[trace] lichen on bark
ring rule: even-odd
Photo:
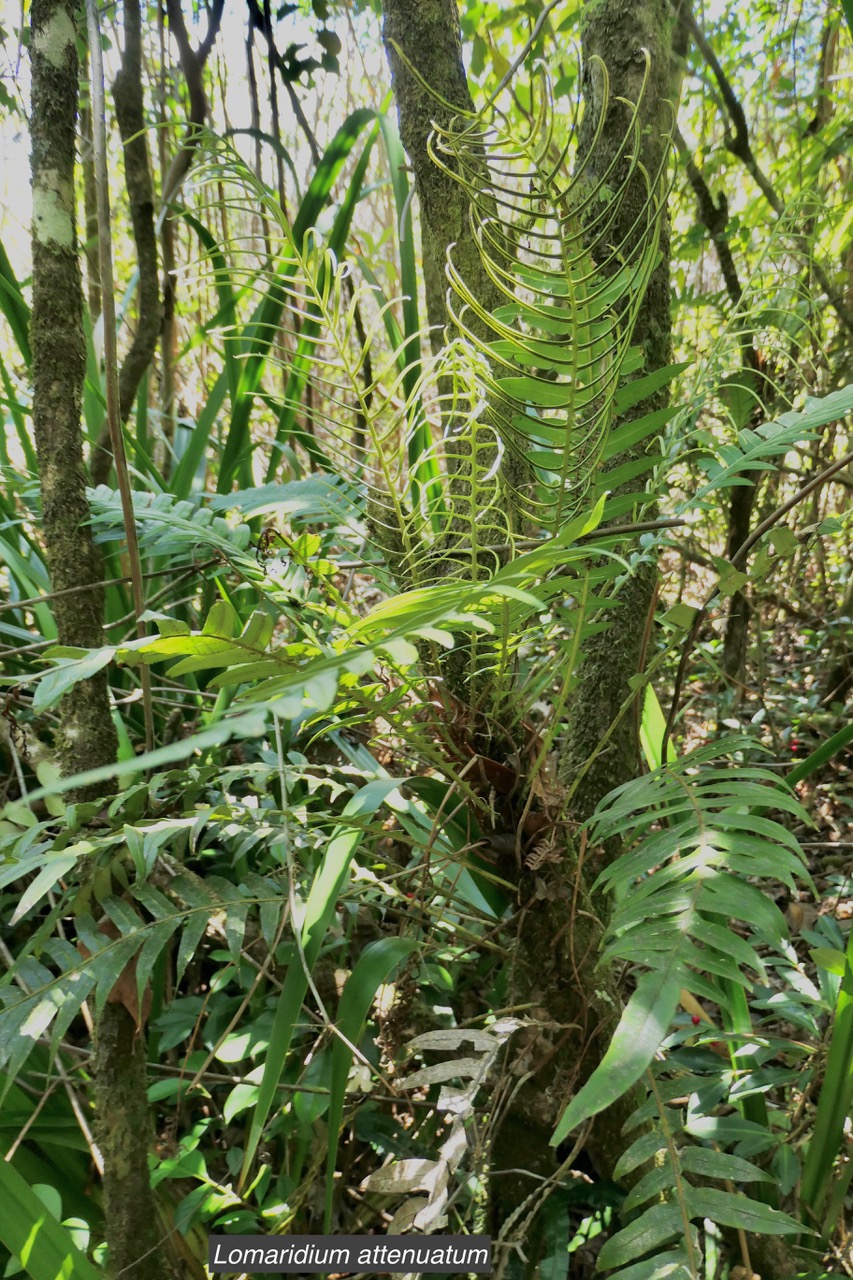
[[[86,360],[82,320],[82,291],[74,208],[75,123],[77,118],[78,64],[74,6],[66,0],[34,0],[32,11],[32,66],[31,165],[34,196],[31,342],[33,353],[33,422],[40,478],[45,546],[53,591],[58,593],[52,604],[60,644],[93,649],[103,644],[103,598],[101,557],[91,536],[80,425],[81,402]],[[61,703],[56,748],[61,769],[67,776],[114,760],[117,741],[109,710],[106,672],[81,683]]]
[[[52,604],[60,645],[96,650],[103,645],[103,562],[92,538],[82,445],[81,408],[86,359],[82,319],[83,298],[75,220],[75,152],[79,70],[74,0],[33,0],[31,11],[32,108],[31,113],[31,167],[34,195],[31,345],[33,356],[33,421],[41,492],[44,548],[54,596]],[[127,1280],[157,1280],[168,1274],[159,1241],[148,1167],[148,1108],[146,1092],[144,1040],[121,1005],[107,1004],[97,1024],[95,1094],[103,1157],[109,1266]],[[116,761],[117,737],[111,714],[106,671],[80,683],[60,702],[55,747],[62,775],[72,776]],[[97,798],[101,786],[77,788],[76,799]]]

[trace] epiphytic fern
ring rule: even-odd
[[[483,271],[505,302],[491,310],[456,266],[451,247],[447,267],[451,329],[438,361],[424,371],[396,324],[394,307],[374,277],[368,284],[355,282],[350,264],[340,262],[319,233],[296,232],[248,169],[220,143],[209,163],[220,179],[225,176],[238,202],[262,203],[283,229],[276,283],[286,330],[276,345],[287,370],[285,398],[269,397],[282,422],[302,421],[321,447],[332,436],[368,489],[371,524],[403,586],[419,587],[441,579],[477,581],[511,558],[513,532],[521,523],[555,532],[583,507],[612,422],[619,380],[639,366],[630,346],[633,323],[657,257],[666,165],[648,175],[640,162],[640,103],[629,105],[627,132],[602,177],[590,182],[583,158],[570,174],[575,142],[555,150],[555,114],[547,76],[541,71],[533,82],[538,108],[529,131],[521,138],[492,105],[433,133],[430,154],[464,187]],[[645,195],[628,236],[615,234],[629,186],[635,204],[638,181]],[[353,182],[362,182],[366,166],[360,160]]]
[[[547,75],[541,70],[533,83],[536,106],[526,136],[516,137],[509,123],[497,115],[479,115],[434,132],[431,147],[432,158],[463,186],[469,201],[471,225],[484,269],[504,303],[488,310],[456,264],[452,246],[448,253],[449,307],[455,328],[488,360],[479,366],[483,389],[501,440],[533,474],[514,498],[524,518],[553,532],[582,507],[607,441],[620,379],[634,363],[628,361],[633,324],[657,258],[661,215],[666,193],[667,147],[658,173],[648,174],[640,161],[642,92],[637,103],[626,103],[630,121],[604,172],[592,182],[587,176],[588,161],[598,138],[570,174],[572,139],[563,148],[555,144],[555,112]],[[644,196],[629,233],[619,232],[624,201],[639,180]],[[600,130],[608,107],[607,72],[597,63],[604,84]]]

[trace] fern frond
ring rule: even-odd
[[[414,588],[445,579],[476,581],[511,558],[520,515],[553,533],[583,508],[614,415],[620,378],[636,363],[629,350],[634,319],[655,263],[666,184],[666,158],[657,174],[646,174],[640,162],[640,102],[630,105],[625,137],[602,176],[590,182],[582,159],[568,177],[572,142],[554,156],[555,113],[546,75],[539,73],[536,119],[520,140],[491,103],[480,114],[436,131],[430,143],[433,159],[464,186],[483,267],[506,304],[488,312],[448,255],[449,307],[455,330],[437,364],[424,368],[402,348],[383,351],[379,338],[399,333],[392,321],[393,304],[372,285],[359,284],[316,234],[291,228],[266,190],[225,144],[214,142],[206,172],[225,182],[237,203],[262,204],[282,230],[274,281],[279,315],[289,328],[277,345],[289,369],[284,399],[267,397],[283,421],[309,420],[315,441],[333,436],[368,489],[370,525],[404,586]],[[636,214],[629,234],[614,233],[630,185]],[[248,292],[258,287],[255,264],[246,272]],[[635,199],[638,181],[646,198]],[[521,474],[535,478],[520,487]]]
[[[597,843],[631,832],[634,847],[602,873],[596,886],[613,890],[617,901],[605,935],[604,960],[638,959],[644,969],[601,1066],[569,1104],[553,1139],[558,1141],[585,1119],[603,1109],[639,1080],[665,1038],[683,988],[728,1009],[732,1002],[728,983],[752,987],[751,973],[764,976],[758,945],[781,951],[787,931],[785,921],[772,899],[750,882],[752,877],[768,878],[796,890],[795,877],[811,882],[798,842],[780,822],[765,815],[772,808],[808,821],[798,799],[768,770],[733,762],[739,752],[756,748],[750,739],[732,738],[698,750],[610,793],[594,816],[591,836]]]
[[[628,1131],[641,1125],[644,1131],[630,1144],[617,1163],[613,1176],[621,1179],[647,1166],[646,1172],[634,1182],[621,1208],[630,1221],[606,1241],[599,1256],[599,1267],[612,1271],[617,1280],[699,1280],[705,1273],[697,1226],[708,1220],[717,1225],[768,1235],[796,1234],[803,1229],[797,1220],[752,1197],[747,1188],[774,1182],[772,1176],[747,1159],[714,1146],[701,1146],[690,1140],[685,1106],[678,1100],[697,1093],[704,1094],[715,1085],[714,1074],[702,1071],[701,1061],[694,1070],[686,1070],[664,1058],[647,1072],[648,1095],[625,1126]]]
[[[455,264],[452,246],[448,253],[449,307],[454,326],[488,361],[481,382],[503,442],[535,470],[535,482],[515,496],[525,517],[553,532],[582,506],[605,446],[615,411],[615,398],[626,364],[635,318],[657,259],[661,215],[666,195],[667,147],[658,173],[648,174],[641,164],[640,111],[643,99],[627,104],[630,122],[603,175],[590,182],[583,160],[569,177],[568,164],[572,143],[554,154],[555,115],[548,75],[541,69],[534,83],[536,106],[527,135],[519,139],[498,113],[436,129],[431,142],[432,158],[464,187],[469,203],[472,229],[484,269],[506,303],[488,311]],[[629,191],[639,179],[645,194],[628,235],[614,234]],[[607,72],[600,66],[604,90],[599,129],[608,105]]]
[[[183,870],[157,873],[163,889],[148,881],[138,881],[128,891],[149,916],[147,920],[124,899],[109,895],[102,904],[105,919],[99,924],[85,912],[74,921],[81,950],[59,937],[45,939],[40,958],[21,956],[16,963],[14,977],[0,986],[0,1060],[10,1079],[15,1079],[36,1043],[50,1032],[54,1047],[62,1040],[85,1000],[93,995],[99,1011],[113,995],[121,979],[123,997],[135,997],[141,1009],[144,991],[156,963],[170,939],[181,930],[178,954],[178,977],[182,975],[215,916],[220,923],[231,957],[238,958],[251,909],[259,909],[262,933],[269,945],[288,906],[285,888],[273,878],[251,875],[238,887],[216,876],[202,880]]]

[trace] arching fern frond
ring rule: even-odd
[[[219,877],[200,878],[177,866],[157,873],[158,885],[142,880],[130,886],[129,893],[145,914],[125,899],[109,895],[101,905],[104,917],[98,922],[86,912],[75,919],[78,948],[61,937],[47,936],[38,955],[19,956],[13,976],[0,986],[0,1064],[14,1080],[38,1040],[49,1033],[54,1047],[62,1040],[86,999],[92,996],[99,1011],[109,999],[119,1000],[138,1011],[144,1007],[144,991],[159,957],[171,939],[180,932],[177,954],[177,978],[181,977],[215,917],[232,958],[239,957],[250,911],[258,909],[261,936],[272,947],[281,919],[288,909],[286,886],[271,877],[249,873],[238,887]]]
[[[505,303],[489,310],[456,264],[452,246],[448,253],[448,305],[454,326],[488,361],[481,366],[483,390],[502,440],[535,474],[515,496],[524,518],[555,532],[583,504],[607,441],[620,380],[632,367],[628,360],[635,317],[657,260],[661,218],[666,196],[667,147],[659,171],[649,175],[642,165],[640,113],[648,78],[648,67],[639,101],[627,104],[629,126],[601,176],[592,181],[586,176],[590,152],[569,171],[573,139],[562,149],[554,145],[555,115],[548,75],[541,69],[533,84],[536,105],[527,135],[519,139],[501,116],[463,118],[434,132],[430,147],[433,160],[466,189],[472,228],[485,271]],[[607,70],[597,63],[604,87],[599,132],[608,106]],[[624,203],[636,210],[628,234],[615,229],[624,223]]]
[[[621,1209],[628,1222],[605,1242],[597,1262],[618,1280],[654,1280],[665,1275],[675,1280],[699,1280],[705,1273],[697,1229],[705,1221],[750,1233],[770,1235],[798,1234],[803,1228],[797,1220],[754,1197],[756,1189],[773,1182],[773,1177],[748,1159],[721,1149],[746,1137],[742,1119],[734,1116],[730,1127],[721,1119],[707,1145],[695,1140],[690,1122],[690,1110],[682,1100],[693,1096],[718,1098],[724,1091],[713,1055],[700,1047],[681,1050],[680,1061],[659,1060],[645,1073],[649,1093],[626,1124],[626,1132],[636,1134],[616,1165],[615,1177],[635,1179]],[[751,1155],[763,1149],[752,1134]],[[764,1148],[773,1145],[773,1137],[767,1133]],[[647,1171],[637,1178],[637,1171],[645,1167]]]

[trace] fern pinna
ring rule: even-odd
[[[811,883],[797,840],[768,809],[806,819],[798,799],[771,771],[745,761],[756,745],[748,738],[732,737],[697,750],[611,792],[594,815],[591,835],[596,842],[621,837],[630,845],[600,876],[596,887],[612,892],[615,902],[605,938],[602,963],[631,961],[640,972],[607,1054],[588,1081],[569,1102],[553,1138],[555,1143],[644,1080],[649,1092],[632,1121],[640,1133],[620,1160],[618,1174],[627,1176],[653,1163],[630,1192],[624,1209],[639,1212],[602,1250],[601,1266],[620,1267],[620,1280],[648,1280],[664,1256],[677,1276],[699,1276],[694,1221],[705,1219],[744,1231],[769,1235],[801,1232],[803,1225],[759,1198],[735,1192],[732,1184],[766,1182],[766,1174],[746,1163],[743,1148],[731,1156],[718,1146],[753,1141],[747,1152],[760,1153],[777,1143],[772,1132],[742,1115],[728,1128],[723,1118],[704,1130],[687,1122],[693,1093],[703,1098],[694,1109],[705,1118],[725,1093],[712,1055],[700,1048],[713,1038],[692,1025],[674,1038],[671,1029],[679,1005],[698,1009],[697,996],[722,1010],[724,1026],[732,1025],[743,991],[767,980],[768,953],[783,973],[792,964],[784,944],[788,929],[780,909],[752,880],[772,881],[796,893],[796,878]],[[715,1049],[729,1042],[734,1082],[746,1074],[743,1036],[715,1032]],[[679,1041],[700,1041],[692,1054]],[[684,1146],[688,1135],[707,1146]],[[654,1254],[645,1262],[636,1262],[638,1253]],[[706,1184],[724,1180],[725,1190]],[[678,1244],[663,1256],[663,1247]]]

